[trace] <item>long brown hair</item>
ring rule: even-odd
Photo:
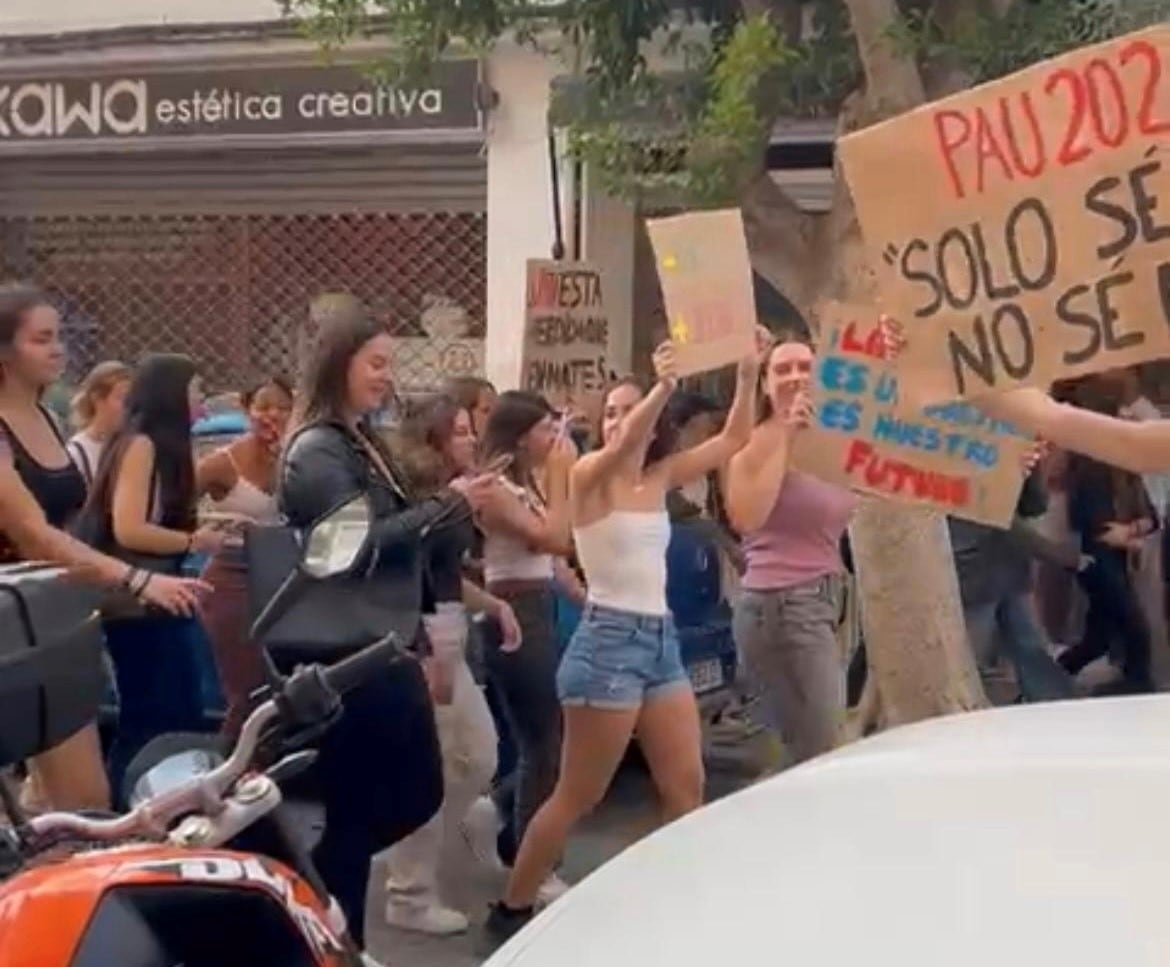
[[[454,434],[456,421],[460,412],[468,412],[458,401],[443,393],[408,403],[400,424],[391,439],[391,446],[412,486],[420,492],[433,493],[446,485],[458,472],[446,456],[446,449]]]
[[[302,362],[295,408],[291,423],[293,430],[314,422],[344,422],[346,417],[349,367],[355,355],[371,340],[387,333],[386,327],[375,319],[355,296],[333,294],[321,297],[314,302],[311,315],[319,325],[311,340],[313,351]]]
[[[757,386],[757,413],[759,422],[765,422],[773,416],[772,402],[767,392],[767,380],[773,354],[781,345],[792,344],[805,345],[815,354],[816,345],[806,330],[791,324],[785,324],[773,330],[773,337],[762,356]]]
[[[44,291],[32,284],[24,282],[16,282],[0,285],[0,351],[8,351],[13,348],[16,336],[30,311],[42,306],[53,306],[52,301]],[[0,366],[0,381],[3,381],[3,370]]]

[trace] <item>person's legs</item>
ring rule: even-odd
[[[669,823],[703,805],[704,767],[702,756],[702,736],[697,702],[688,682],[647,696],[637,723],[636,734],[661,800],[664,822]]]
[[[45,806],[54,810],[64,811],[109,809],[111,802],[111,792],[102,757],[97,725],[91,723],[53,748],[34,758],[29,764],[30,782]]]
[[[200,617],[211,648],[219,681],[226,703],[226,711],[222,732],[234,739],[254,704],[251,696],[266,680],[267,672],[260,647],[250,639],[250,622],[246,563],[241,549],[230,548],[222,551],[209,562],[202,576],[215,589],[203,604]]]
[[[1005,654],[1014,664],[1021,693],[1026,701],[1057,701],[1071,698],[1076,694],[1072,678],[1050,655],[1047,647],[1048,643],[1039,622],[1031,595],[1026,593],[1017,593],[1001,599],[996,610],[996,620]]]
[[[527,910],[534,904],[539,887],[556,865],[572,827],[593,809],[603,798],[628,747],[640,709],[606,709],[567,705],[564,710],[564,746],[559,778],[552,794],[532,819],[522,840],[504,900],[505,905],[512,910]]]
[[[505,652],[498,646],[490,647],[487,654],[488,674],[497,686],[508,724],[518,750],[514,816],[514,836],[522,841],[528,822],[551,792],[556,782],[560,750],[561,712],[556,693],[557,658],[553,636],[553,601],[548,591],[515,595],[510,600],[522,629],[523,645],[515,652]]]
[[[406,661],[394,665],[345,695],[343,715],[321,739],[318,766],[325,810],[325,830],[313,856],[324,881],[346,917],[354,940],[361,946],[364,942],[364,915],[372,858],[423,826],[438,812],[443,798],[442,764],[434,714],[424,674],[416,661]]]
[[[998,632],[997,617],[997,602],[992,602],[964,607],[964,619],[969,645],[981,677],[986,677],[991,669],[998,650],[996,638]]]
[[[388,854],[387,919],[393,926],[441,935],[467,930],[468,921],[461,913],[441,906],[438,891],[438,874],[443,844],[467,814],[472,804],[488,786],[496,768],[496,734],[486,703],[465,662],[456,667],[453,700],[450,706],[436,708],[436,717],[442,754],[445,795],[441,810],[422,827],[392,847]]]
[[[109,755],[108,770],[113,802],[120,803],[125,791],[121,787],[126,770],[135,755],[152,739],[165,733],[198,731],[202,723],[200,670],[191,638],[192,622],[188,619],[151,617],[132,620],[113,621],[106,624],[107,648],[115,669],[119,699],[119,716],[116,736]]]
[[[845,678],[836,637],[838,586],[836,579],[824,578],[795,587],[771,592],[745,592],[736,610],[735,632],[751,668],[765,686],[767,697],[786,744],[793,765],[831,750],[836,744],[845,713]]]

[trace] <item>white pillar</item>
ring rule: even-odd
[[[524,318],[524,288],[528,258],[550,258],[554,236],[547,135],[547,118],[550,83],[557,69],[557,61],[503,41],[488,59],[486,78],[500,99],[489,117],[487,168],[487,302],[485,374],[502,391],[519,385]]]

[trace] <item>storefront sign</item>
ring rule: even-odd
[[[842,138],[839,151],[882,291],[883,309],[901,320],[910,335],[903,389],[923,402],[983,395],[1023,384],[1048,387],[1049,382],[1170,355],[1170,171],[1165,150],[1170,127],[1170,27],[1161,26],[1067,54]]]
[[[816,417],[813,426],[798,435],[793,464],[823,480],[889,499],[928,506],[954,516],[1003,528],[1011,523],[1024,477],[1022,466],[1032,442],[1009,425],[990,420],[971,404],[961,401],[905,410],[898,406],[899,381],[885,356],[885,346],[873,308],[830,303],[821,308],[819,330],[826,345],[816,357],[811,389]]]
[[[669,334],[675,346],[680,376],[688,376],[736,363],[754,351],[756,314],[752,273],[742,216],[739,209],[699,212],[647,221],[647,230],[654,250],[669,323]]]
[[[353,66],[268,68],[193,72],[130,72],[97,76],[47,77],[0,81],[0,153],[19,147],[44,149],[69,144],[98,145],[158,140],[168,142],[352,135],[416,135],[422,132],[475,132],[481,129],[478,61],[466,60],[439,63],[431,80],[400,85],[380,84]]]

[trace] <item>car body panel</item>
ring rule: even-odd
[[[860,742],[714,803],[632,846],[562,898],[488,961],[488,967],[618,967],[783,964],[984,967],[989,964],[1163,965],[1170,961],[1170,918],[1166,914],[1166,883],[1170,873],[1170,697],[1154,697],[1023,706],[937,719]]]

